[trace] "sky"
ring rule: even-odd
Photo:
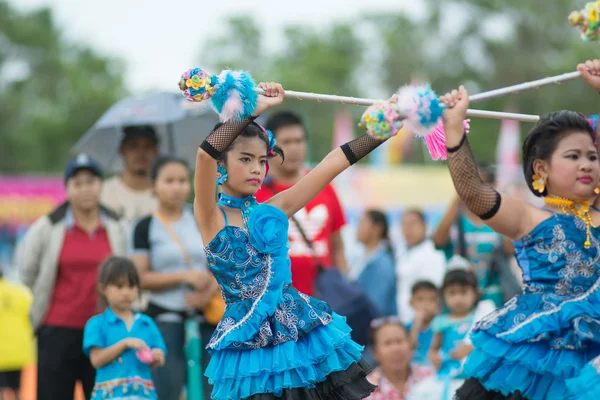
[[[117,56],[125,60],[127,67],[127,87],[133,91],[150,89],[176,90],[175,83],[183,71],[193,67],[201,67],[200,52],[202,41],[190,43],[186,38],[191,37],[197,38],[199,31],[210,37],[219,36],[224,33],[224,22],[229,15],[250,14],[260,21],[264,29],[267,47],[276,49],[281,39],[280,28],[290,23],[308,23],[317,26],[325,25],[333,21],[356,17],[366,12],[379,11],[405,11],[411,15],[420,16],[424,10],[419,0],[323,0],[303,0],[299,2],[276,0],[220,0],[212,2],[173,0],[105,0],[101,1],[77,0],[11,0],[12,4],[21,9],[26,10],[42,6],[49,6],[54,10],[56,19],[68,38],[80,42],[86,42],[102,53]]]

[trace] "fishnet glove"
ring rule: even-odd
[[[200,146],[205,152],[215,159],[219,159],[221,155],[234,141],[243,130],[254,121],[254,118],[245,118],[238,121],[229,121],[222,124],[215,129],[211,133],[203,142]]]
[[[483,220],[491,219],[497,212],[500,206],[501,200],[501,195],[490,185],[484,184],[480,178],[478,168],[465,135],[457,147],[452,148],[448,148],[448,162],[449,168],[457,193],[471,211]]]
[[[367,134],[365,134],[349,142],[342,145],[341,148],[351,165],[355,164],[358,161],[382,144],[386,140],[380,140],[373,137]]]

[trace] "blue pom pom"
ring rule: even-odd
[[[444,109],[436,94],[429,85],[425,85],[418,94],[419,98],[419,108],[416,110],[420,120],[419,123],[425,127],[433,127],[437,125],[439,118],[442,117]]]
[[[438,99],[438,97],[432,89],[429,84],[424,85],[411,85],[401,88],[398,93],[398,107],[400,112],[405,115],[404,125],[407,131],[419,136],[425,136],[431,133],[437,125],[439,119],[443,114],[444,106]]]
[[[237,71],[225,70],[218,76],[219,82],[215,92],[211,99],[213,106],[220,116],[222,121],[233,120],[239,120],[251,116],[256,108],[258,96],[255,90],[256,85],[253,79],[247,72],[241,71]]]

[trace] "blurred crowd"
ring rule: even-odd
[[[99,267],[110,255],[132,260],[139,278],[140,294],[132,305],[151,318],[164,342],[164,365],[153,368],[151,379],[160,400],[179,400],[189,389],[187,380],[191,356],[186,353],[186,321],[196,320],[202,349],[209,340],[218,320],[206,310],[214,304],[219,289],[208,268],[204,247],[190,204],[192,169],[182,158],[158,155],[159,137],[152,126],[125,127],[119,149],[124,171],[107,179],[100,165],[87,154],[79,154],[65,166],[64,177],[67,201],[33,223],[17,250],[18,281],[0,279],[0,399],[15,399],[21,387],[21,370],[33,362],[37,363],[37,400],[71,399],[78,381],[86,399],[101,388],[94,388],[96,371],[85,348],[89,320],[108,311],[102,295],[106,288],[99,283]],[[521,283],[515,271],[511,242],[486,226],[456,199],[448,199],[449,206],[440,221],[428,221],[422,209],[405,209],[399,221],[390,221],[384,209],[365,209],[355,234],[362,256],[347,261],[342,234],[346,221],[344,210],[331,184],[291,219],[289,235],[293,283],[302,292],[327,300],[338,313],[347,316],[356,340],[365,347],[365,355],[376,366],[369,379],[379,386],[370,399],[418,399],[419,383],[457,369],[471,349],[467,334],[477,319],[521,291]],[[256,197],[260,203],[296,184],[307,172],[307,131],[301,118],[290,111],[272,115],[266,124],[285,153],[285,163],[271,162],[268,177]],[[403,246],[397,246],[389,237],[393,224],[400,224]],[[481,165],[481,178],[487,182],[494,182],[493,170]],[[210,355],[204,350],[199,354],[201,369],[207,365]],[[205,378],[201,387],[206,400],[210,397],[210,384]]]

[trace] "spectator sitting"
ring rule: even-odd
[[[368,376],[368,380],[373,384],[378,386],[366,400],[404,400],[406,396],[410,394],[411,388],[420,381],[429,377],[434,373],[433,369],[416,365],[411,365],[411,350],[406,329],[398,317],[384,317],[371,321],[371,336],[375,358],[379,366]]]

